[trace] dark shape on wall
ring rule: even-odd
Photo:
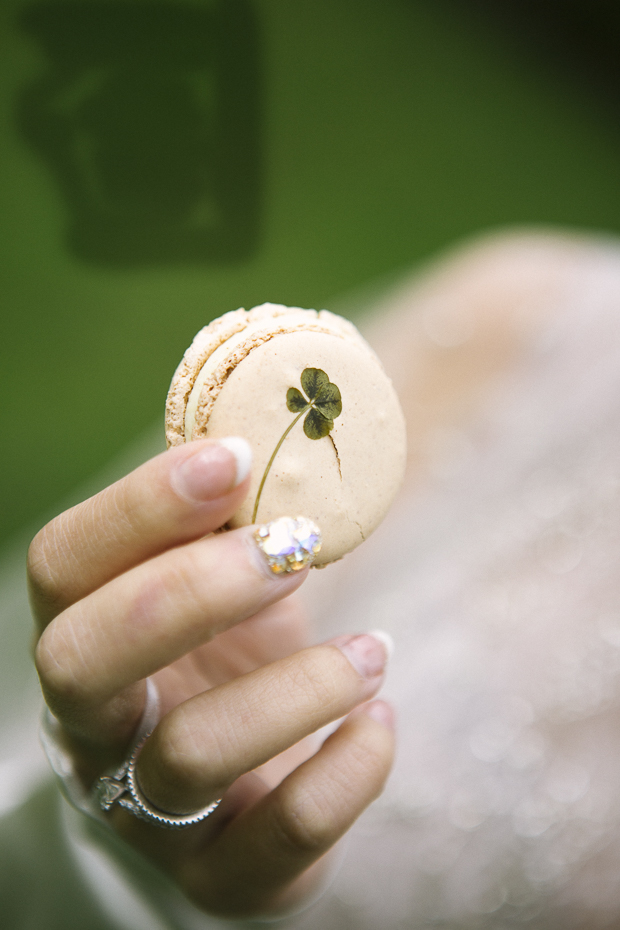
[[[18,123],[25,138],[47,163],[65,199],[69,215],[68,242],[74,255],[94,263],[131,267],[167,263],[223,263],[249,259],[257,246],[260,204],[259,72],[257,27],[250,0],[218,0],[203,7],[165,2],[126,3],[113,0],[92,3],[70,2],[35,3],[20,15],[20,25],[44,50],[49,69],[23,91],[18,102]]]
[[[443,0],[450,15],[465,15],[474,29],[489,25],[495,30],[504,49],[520,50],[528,68],[532,61],[558,76],[563,85],[573,86],[585,102],[592,100],[598,111],[610,113],[615,126],[620,105],[620,5],[617,0],[497,0]]]

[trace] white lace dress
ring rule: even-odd
[[[594,928],[620,925],[620,299],[618,264],[597,264],[563,312],[541,330],[518,365],[498,383],[470,430],[444,435],[431,484],[400,500],[376,534],[325,578],[313,579],[314,609],[321,631],[384,628],[397,641],[386,689],[399,709],[400,753],[386,791],[354,828],[346,858],[330,895],[294,926],[365,930],[429,927],[462,928],[479,927]]]
[[[281,925],[296,930],[397,930],[532,927],[538,930],[593,930],[620,925],[620,302],[620,272],[613,261],[607,275],[598,267],[567,308],[540,332],[516,367],[501,378],[468,431],[445,434],[428,483],[402,498],[372,539],[336,567],[312,575],[306,592],[318,626],[317,640],[343,630],[386,629],[397,641],[385,691],[398,707],[401,750],[386,791],[353,828],[332,886],[317,904]],[[149,926],[148,911],[132,913],[124,900],[125,923],[111,914],[110,925]],[[198,916],[175,917],[165,905],[161,926],[198,926]],[[88,854],[74,837],[75,860],[89,880]],[[200,926],[219,927],[219,922],[200,918]]]

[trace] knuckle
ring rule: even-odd
[[[27,558],[27,572],[30,588],[35,600],[45,606],[53,608],[60,606],[63,600],[63,590],[58,577],[52,566],[50,555],[54,550],[54,539],[56,535],[55,525],[52,523],[42,529],[35,537],[29,547]]]
[[[380,793],[389,772],[392,760],[391,741],[389,734],[380,734],[380,738],[376,740],[353,740],[349,747],[349,756],[347,768],[350,772],[351,776],[355,775],[357,781],[365,785],[369,794],[373,797]],[[346,769],[344,775],[346,780]]]
[[[190,547],[183,547],[166,553],[148,566],[138,568],[130,584],[124,588],[125,634],[130,642],[141,641],[148,635],[151,649],[165,651],[173,645],[175,632],[171,618],[182,618],[184,628],[188,636],[196,634],[195,646],[205,638],[205,614],[209,608],[208,596],[201,590],[204,584],[200,577],[201,573]]]
[[[325,803],[326,799],[320,796],[314,796],[306,790],[296,788],[288,792],[284,792],[280,802],[274,808],[275,827],[283,846],[297,854],[307,854],[313,857],[329,848],[334,841],[334,819],[329,804]]]
[[[352,722],[353,726],[348,728],[346,750],[341,756],[340,763],[333,775],[334,785],[344,796],[352,784],[359,785],[366,805],[380,794],[390,771],[394,755],[394,741],[393,734],[383,727],[367,727],[367,719],[361,715]]]
[[[158,763],[167,783],[185,786],[189,788],[207,788],[207,782],[218,786],[223,780],[220,775],[224,766],[210,747],[205,747],[191,727],[175,720],[173,712],[170,722],[166,719],[158,728],[156,750]]]
[[[129,475],[108,487],[92,500],[93,514],[101,528],[106,528],[106,536],[102,541],[108,549],[118,545],[128,545],[140,541],[141,531],[141,520],[144,516],[142,501],[138,498],[134,481],[130,481]],[[142,495],[146,498],[146,491],[142,490]]]
[[[55,640],[52,630],[48,627],[39,640],[35,650],[34,660],[36,669],[44,692],[48,701],[55,704],[59,702],[63,704],[72,703],[83,698],[83,690],[76,675],[74,666],[68,661],[63,662],[60,657],[61,653]]]
[[[297,715],[317,706],[323,709],[331,708],[340,701],[346,688],[344,677],[338,675],[338,670],[330,660],[330,655],[317,654],[316,649],[307,649],[297,660],[292,660],[288,668],[283,671],[283,679],[280,685],[282,692],[291,696],[292,700],[291,710]]]
[[[190,615],[203,615],[207,593],[204,589],[203,574],[203,567],[200,560],[200,553],[196,551],[196,547],[190,545],[176,551],[173,558],[167,559],[160,569],[159,582],[161,587],[160,596],[165,603],[183,603]]]

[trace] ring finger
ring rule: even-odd
[[[383,640],[372,633],[353,636],[341,636],[326,644],[306,649],[205,692],[181,704],[167,715],[147,742],[139,757],[137,775],[141,790],[158,810],[179,814],[194,812],[220,796],[243,774],[253,770],[323,726],[343,716],[375,693],[381,684],[387,653]]]

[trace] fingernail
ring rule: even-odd
[[[374,630],[367,633],[379,640],[384,645],[388,659],[390,659],[394,650],[394,641],[391,635],[385,631],[381,630]]]
[[[258,526],[254,534],[254,539],[268,566],[272,573],[277,574],[297,572],[312,564],[321,547],[321,534],[319,528],[309,519],[302,517],[295,518],[282,517],[267,524]]]
[[[342,636],[331,640],[329,644],[334,645],[339,648],[362,677],[369,679],[374,678],[382,674],[389,656],[389,650],[385,640],[387,635],[380,631],[378,636],[376,632],[351,636]],[[388,635],[388,640],[392,639]]]
[[[362,705],[359,709],[359,714],[364,714],[382,725],[392,732],[395,728],[395,714],[393,708],[389,704],[382,700],[378,700]]]
[[[180,464],[171,473],[171,484],[174,491],[184,499],[194,502],[205,502],[215,500],[237,487],[248,475],[251,467],[252,453],[250,445],[242,437],[227,437],[205,446]]]
[[[236,466],[235,487],[242,483],[249,474],[252,466],[252,450],[250,445],[246,440],[241,437],[232,436],[217,440],[219,444],[230,451],[235,458]]]

